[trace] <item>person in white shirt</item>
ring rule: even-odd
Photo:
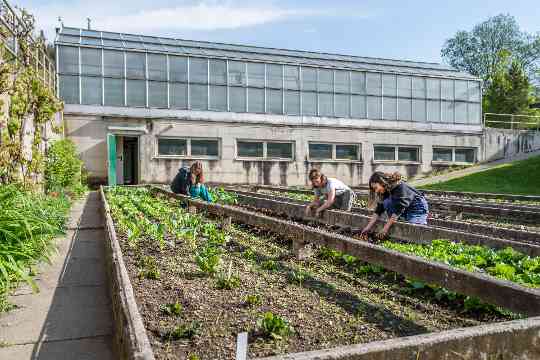
[[[329,209],[338,209],[348,211],[350,211],[354,202],[356,195],[351,189],[340,180],[333,178],[328,178],[317,169],[312,169],[309,174],[309,179],[312,184],[315,196],[313,201],[307,206],[305,212],[308,217],[312,211],[315,210],[315,216],[319,217],[322,211]]]

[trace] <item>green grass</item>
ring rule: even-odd
[[[422,189],[431,190],[494,193],[509,194],[532,195],[540,195],[540,156],[501,165],[491,169],[444,182],[437,183],[421,187]]]

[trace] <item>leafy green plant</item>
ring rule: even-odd
[[[45,170],[45,186],[47,191],[55,191],[60,192],[66,190],[71,191],[79,195],[85,191],[82,181],[82,167],[83,163],[78,156],[75,145],[71,139],[63,139],[53,142],[48,151],[47,156]]]
[[[261,263],[261,268],[265,270],[272,271],[276,271],[280,268],[279,267],[278,263],[274,260],[266,260]]]
[[[266,336],[272,338],[276,340],[280,340],[288,336],[292,333],[292,329],[288,322],[284,319],[279,316],[274,314],[271,312],[265,312],[260,318],[257,323],[258,327],[265,337]]]
[[[319,252],[318,256],[322,259],[327,260],[332,262],[337,260],[337,259],[341,257],[342,253],[338,251],[328,247],[322,246],[319,251]]]
[[[189,354],[187,359],[190,360],[200,360],[200,357],[198,355],[194,354]]]
[[[139,262],[139,277],[154,280],[160,279],[160,272],[155,258],[150,256],[143,256]]]
[[[197,252],[195,256],[195,260],[201,271],[206,274],[215,274],[217,271],[221,262],[220,250],[218,248],[211,246],[205,246]]]
[[[165,314],[168,315],[173,315],[178,316],[182,313],[182,309],[183,309],[181,304],[177,302],[174,303],[164,304],[163,303],[160,307],[160,311]]]
[[[297,285],[302,285],[306,279],[310,276],[309,272],[302,270],[294,270],[288,273],[288,280],[292,283],[299,284]]]
[[[262,303],[262,299],[261,295],[257,294],[249,294],[251,295],[247,295],[245,299],[245,303],[249,306],[254,306],[259,305]]]
[[[382,273],[384,272],[384,268],[380,266],[376,265],[368,264],[364,264],[366,265],[361,265],[357,267],[356,272],[359,275],[378,274]]]
[[[238,202],[237,196],[235,193],[226,191],[223,187],[220,187],[216,188],[210,188],[209,191],[215,201],[222,204],[232,205],[236,205]]]
[[[216,286],[218,289],[222,289],[231,290],[238,287],[240,284],[240,280],[239,276],[235,275],[232,274],[232,262],[231,262],[226,273],[224,272],[219,272],[216,276]]]
[[[242,257],[247,260],[250,261],[254,261],[256,260],[256,256],[255,252],[251,249],[247,249],[242,253]]]
[[[198,321],[192,321],[191,323],[178,325],[167,331],[163,335],[163,337],[170,340],[191,339],[200,333],[201,325]]]

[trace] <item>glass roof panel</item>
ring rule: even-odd
[[[144,43],[144,46],[148,49],[150,50],[165,51],[164,46],[159,44],[151,43]]]
[[[105,39],[104,37],[103,41],[103,45],[109,47],[115,47],[124,48],[123,43],[121,40]]]
[[[58,40],[58,41],[62,42],[73,43],[78,44],[80,41],[80,36],[76,36],[60,34]]]
[[[80,29],[72,28],[63,27],[61,31],[61,34],[74,35],[80,35]]]
[[[89,37],[82,37],[81,42],[81,44],[87,45],[91,45],[100,46],[102,45],[101,39],[97,38]]]
[[[121,39],[121,37],[119,33],[107,32],[102,32],[102,38],[115,39]]]
[[[124,41],[124,44],[126,48],[139,49],[146,50],[145,46],[140,42],[128,41]]]
[[[164,38],[159,38],[159,39],[162,44],[171,45],[178,45],[178,41],[174,39]]]
[[[83,28],[82,32],[82,36],[99,37],[101,37],[101,32],[93,30],[84,30]]]
[[[135,41],[141,41],[141,37],[137,35],[125,34],[121,34],[121,35],[124,40]]]

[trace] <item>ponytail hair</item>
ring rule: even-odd
[[[200,184],[204,183],[204,178],[202,162],[200,161],[196,161],[190,166],[190,170],[191,180],[192,184]],[[198,170],[198,174],[196,176],[195,173],[196,170]]]
[[[381,194],[377,194],[373,189],[373,185],[376,183],[381,185],[384,189],[385,193],[390,191],[402,182],[402,175],[398,172],[390,173],[386,173],[378,171],[373,173],[369,180],[368,184],[369,188],[368,205],[368,209],[373,209],[376,207],[377,203],[381,201]]]
[[[311,169],[308,176],[310,181],[311,181],[316,178],[320,178],[321,179],[321,183],[325,183],[327,179],[327,177],[322,173],[321,173],[319,169],[314,169]]]

